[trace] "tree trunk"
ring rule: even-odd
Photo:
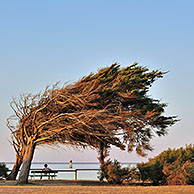
[[[104,163],[104,145],[101,141],[100,143],[100,147],[99,154],[99,161],[101,165],[101,167]]]
[[[23,162],[22,167],[20,172],[19,177],[17,184],[27,184],[28,182],[28,178],[30,170],[31,162],[33,158],[35,147],[35,145],[34,144],[30,142],[27,146],[26,149],[23,159]]]
[[[104,171],[105,173],[105,168],[104,163],[105,155],[104,151],[105,153],[105,148],[104,143],[100,142],[99,149],[99,155],[98,159],[100,163],[100,169],[101,169],[99,178],[101,182],[102,181],[103,181],[105,177]]]
[[[16,178],[18,174],[20,167],[22,163],[22,158],[23,156],[16,155],[16,160],[13,168],[11,172],[6,179],[9,180],[16,180]]]

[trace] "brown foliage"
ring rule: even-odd
[[[144,150],[151,150],[149,143],[154,131],[159,135],[166,135],[166,128],[177,121],[172,117],[167,117],[161,116],[166,105],[161,103],[146,96],[147,91],[153,82],[158,78],[162,77],[163,73],[160,71],[147,72],[148,69],[137,65],[137,64],[121,69],[118,64],[114,64],[109,67],[101,69],[98,73],[89,75],[83,78],[79,81],[73,84],[69,84],[59,89],[55,84],[52,88],[47,87],[44,92],[36,95],[22,95],[19,101],[13,100],[11,106],[15,113],[15,117],[10,119],[18,119],[18,125],[15,130],[11,129],[14,140],[15,149],[18,150],[17,145],[22,144],[26,146],[29,138],[37,145],[44,144],[54,144],[59,143],[85,147],[86,146],[98,147],[100,141],[107,145],[114,145],[124,149],[126,143],[130,152],[135,147],[138,154],[144,155]],[[9,128],[11,127],[9,119]],[[123,137],[123,142],[120,141]]]
[[[194,145],[191,144],[186,146],[186,148],[180,147],[182,148],[174,149],[169,149],[163,152],[157,156],[151,159],[146,163],[137,164],[137,166],[141,174],[141,177],[143,181],[148,180],[152,181],[155,184],[160,184],[177,185],[194,184]]]
[[[125,68],[120,68],[119,64],[114,64],[109,67],[100,69],[98,73],[86,76],[76,83],[68,84],[61,88],[57,88],[57,84],[50,88],[48,86],[43,93],[39,93],[35,95],[30,94],[21,96],[20,101],[13,100],[11,106],[16,116],[9,118],[8,125],[12,133],[12,141],[15,149],[18,155],[23,154],[22,149],[26,150],[28,145],[33,144],[34,146],[47,144],[46,145],[66,144],[78,147],[84,147],[89,146],[93,148],[99,148],[101,142],[106,148],[113,144],[123,150],[127,144],[129,152],[135,147],[138,154],[144,156],[144,150],[152,150],[149,142],[155,132],[158,135],[164,135],[167,133],[166,128],[177,121],[172,117],[165,117],[160,115],[164,112],[165,104],[151,98],[146,95],[150,87],[155,80],[163,76],[162,72],[157,70],[147,73],[148,69],[134,64]],[[13,123],[18,124],[14,127]]]

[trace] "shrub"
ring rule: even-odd
[[[137,164],[137,168],[139,169],[140,175],[140,176],[143,181],[148,180],[152,181],[154,185],[157,185],[162,182],[163,177],[164,175],[162,169],[163,168],[159,161],[160,160],[154,160],[156,161],[151,161],[147,163],[144,164],[144,163]]]
[[[179,185],[194,184],[194,162],[187,161],[182,165],[180,165],[180,163],[178,160],[176,161],[170,165],[164,167],[163,171],[167,178],[166,179],[167,184],[170,185]]]
[[[194,162],[187,161],[183,166],[184,173],[187,175],[187,182],[188,184],[192,184],[193,186],[194,182]]]
[[[4,163],[0,163],[0,179],[3,179],[7,177],[7,175],[8,169]]]
[[[98,178],[102,181],[104,179],[105,179],[111,184],[119,184],[123,183],[123,181],[127,180],[131,180],[136,178],[138,173],[134,170],[136,169],[122,168],[121,169],[121,164],[116,160],[115,159],[113,163],[109,158],[101,167],[101,169],[100,174]]]
[[[160,184],[177,185],[194,184],[194,146],[190,144],[184,148],[182,147],[178,149],[172,149],[174,150],[169,149],[163,152],[154,158],[150,159],[147,163],[143,163],[137,164],[137,166],[139,170],[141,178],[143,181],[147,180],[152,181],[152,183],[156,185]]]

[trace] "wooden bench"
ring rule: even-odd
[[[43,177],[48,177],[49,181],[51,177],[52,180],[53,178],[56,179],[58,171],[52,170],[46,171],[38,170],[34,170],[30,172],[33,174],[28,175],[32,178],[30,179],[34,178],[35,180],[35,177],[40,177],[41,180],[42,178]]]

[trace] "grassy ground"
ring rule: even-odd
[[[65,193],[72,194],[128,194],[126,193],[135,194],[194,194],[194,186],[125,186],[127,185],[121,186],[112,186],[108,185],[105,183],[100,183],[97,181],[73,181],[61,180],[49,181],[45,180],[47,181],[31,181],[30,184],[23,186],[17,186],[15,181],[0,181],[0,194],[67,194]]]

